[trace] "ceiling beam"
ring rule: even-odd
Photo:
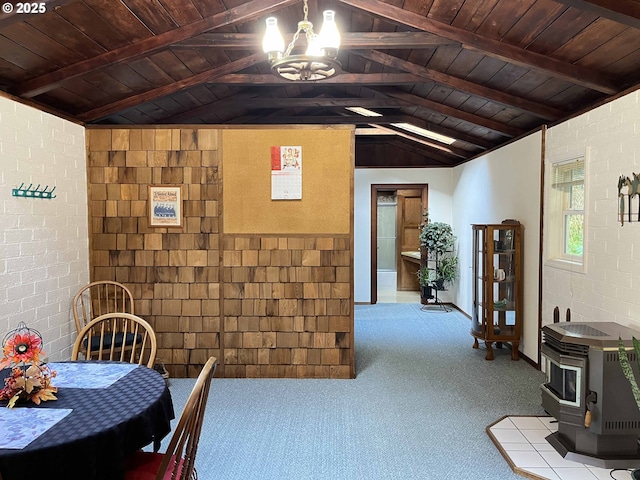
[[[261,52],[224,65],[175,82],[122,99],[96,108],[82,113],[76,116],[81,120],[89,122],[102,118],[119,111],[133,107],[139,104],[149,102],[161,97],[175,93],[181,90],[195,86],[209,81],[213,79],[217,76],[228,74],[229,72],[238,71],[264,61],[264,56]]]
[[[608,94],[616,94],[620,89],[608,77],[592,70],[576,65],[567,63],[532,51],[527,50],[496,40],[422,16],[378,0],[338,0],[339,2],[386,19],[392,23],[405,25],[452,39],[460,42],[464,48],[477,51],[494,58],[529,69],[533,69],[568,82]]]
[[[13,94],[25,98],[31,98],[56,88],[65,81],[77,77],[93,70],[103,68],[116,63],[148,55],[152,52],[206,31],[248,21],[297,2],[299,0],[254,0],[198,21],[186,25],[104,53],[26,81],[14,88]]]
[[[477,125],[509,137],[516,137],[522,135],[525,131],[494,120],[467,112],[439,103],[396,89],[387,88],[376,90],[391,97],[405,100],[413,103],[413,105],[428,109],[472,124]]]
[[[404,100],[395,98],[362,98],[358,97],[352,98],[335,98],[325,97],[303,98],[274,97],[265,98],[255,98],[243,100],[241,104],[243,108],[264,108],[268,109],[281,108],[342,108],[358,106],[368,108],[396,108],[411,105],[410,103]]]
[[[640,29],[640,5],[637,1],[629,0],[555,0],[561,3],[588,12],[594,13],[604,18],[632,27],[636,29]]]
[[[359,48],[386,49],[407,49],[430,48],[446,45],[451,46],[461,46],[459,42],[426,32],[343,32],[341,36],[340,49]],[[239,49],[251,49],[262,50],[262,35],[258,34],[236,33],[205,33],[192,38],[171,45],[171,49],[214,48]],[[293,35],[285,35],[285,43],[288,44],[291,40]]]
[[[330,78],[324,79],[320,82],[323,85],[340,85],[342,84],[350,86],[354,84],[361,85],[402,85],[400,84],[412,85],[418,83],[424,83],[424,79],[416,75],[405,73],[386,73],[364,74],[343,73]],[[227,75],[218,77],[208,83],[219,85],[225,84],[234,85],[256,86],[287,85],[302,85],[306,84],[318,86],[319,83],[311,81],[307,82],[294,82],[277,77],[272,74],[229,74]],[[262,55],[265,62],[264,54]]]
[[[568,114],[561,110],[528,100],[524,98],[477,84],[457,77],[418,65],[378,51],[362,51],[356,50],[352,53],[385,66],[405,71],[422,77],[427,80],[436,82],[457,90],[481,97],[489,101],[497,103],[529,113],[544,119],[553,121],[564,117]]]

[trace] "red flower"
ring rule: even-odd
[[[40,354],[43,353],[41,348],[42,344],[41,339],[38,335],[30,333],[21,334],[17,333],[8,339],[5,344],[3,353],[4,357],[0,363],[0,369],[12,364],[23,363],[30,363],[37,364],[40,360]]]

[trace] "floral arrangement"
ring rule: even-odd
[[[455,237],[453,233],[452,227],[448,224],[441,222],[434,222],[430,221],[427,210],[423,213],[424,218],[419,236],[421,247],[430,252],[441,254],[453,251],[455,242]]]
[[[0,369],[11,368],[11,374],[5,378],[5,386],[0,391],[0,400],[8,400],[7,408],[13,408],[19,400],[29,400],[39,405],[41,401],[56,400],[57,387],[52,386],[51,381],[56,375],[56,371],[52,371],[47,365],[41,363],[40,356],[44,354],[42,347],[42,336],[35,330],[30,329],[21,321],[17,328],[6,335],[2,343],[3,351],[3,356],[0,362]]]

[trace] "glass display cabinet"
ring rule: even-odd
[[[487,349],[486,360],[494,360],[493,343],[501,349],[503,342],[511,345],[511,360],[519,360],[518,346],[520,342],[522,326],[522,305],[523,293],[522,282],[523,258],[522,253],[523,225],[514,220],[506,220],[500,224],[472,224],[473,238],[473,291],[472,298],[473,306],[471,334],[474,338],[473,348],[479,348],[479,341],[484,341]]]

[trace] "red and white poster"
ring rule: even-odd
[[[271,196],[272,200],[279,200],[302,199],[302,150],[301,146],[271,146],[271,161],[272,183]]]

